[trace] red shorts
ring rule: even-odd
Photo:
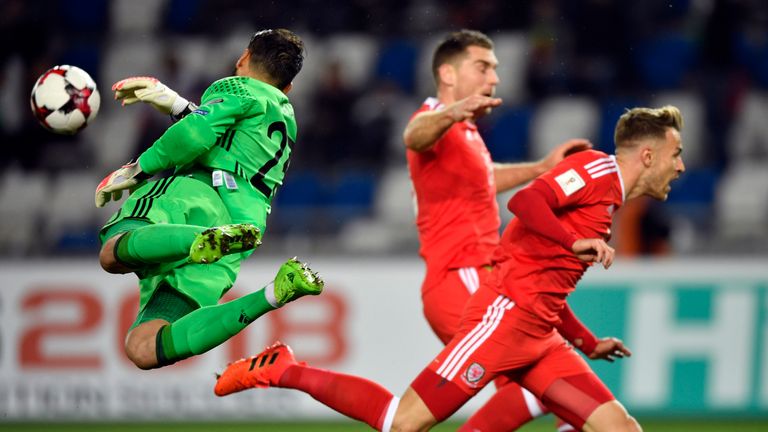
[[[558,378],[593,372],[586,363],[565,341],[553,327],[527,312],[517,308],[512,300],[495,292],[485,283],[468,302],[458,333],[428,367],[443,379],[454,383],[470,396],[476,394],[489,382],[499,375],[506,375],[519,383],[540,398],[548,387]]]
[[[425,317],[433,331],[444,344],[448,343],[458,331],[463,311],[470,297],[491,274],[490,270],[484,267],[477,268],[471,267],[447,270],[438,283],[430,282],[431,287],[422,287],[423,310]]]
[[[511,299],[494,291],[492,276],[485,281],[466,303],[458,330],[455,335],[441,352],[413,382],[411,385],[438,421],[447,418],[492,380],[497,379],[497,385],[503,385],[510,391],[517,383],[529,390],[551,410],[574,426],[581,427],[592,412],[603,403],[615,399],[610,391],[591,370],[587,364],[549,323],[518,307]]]

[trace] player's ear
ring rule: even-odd
[[[239,73],[248,68],[250,59],[250,51],[246,48],[242,54],[238,59],[236,63],[236,67],[237,75],[243,75],[243,73]]]
[[[282,89],[283,93],[287,95],[291,90],[293,86],[292,83],[289,83],[287,86]]]
[[[451,86],[455,85],[456,81],[456,73],[455,69],[452,65],[448,63],[443,63],[445,64],[440,65],[438,69],[438,73],[440,78],[440,81],[446,85]]]
[[[648,146],[644,146],[641,150],[640,156],[643,164],[646,168],[650,167],[652,164],[654,155],[653,154],[653,150],[652,148]]]

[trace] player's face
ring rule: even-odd
[[[496,88],[499,82],[499,78],[496,69],[498,65],[498,61],[493,51],[489,49],[476,46],[471,46],[467,48],[467,54],[460,62],[456,70],[457,76],[456,85],[454,89],[454,99],[459,100],[474,95],[482,95],[490,97],[494,96]]]
[[[658,200],[665,201],[671,189],[670,183],[679,177],[685,170],[682,154],[683,149],[680,134],[676,129],[668,128],[664,140],[658,144],[654,161],[651,170],[648,195]]]

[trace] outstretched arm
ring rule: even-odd
[[[155,78],[146,76],[139,76],[137,77],[130,77],[113,84],[112,89],[115,93],[115,100],[121,101],[123,106],[130,105],[139,102],[143,102],[149,104],[162,113],[171,115],[175,120],[179,120],[198,107],[181,96],[175,91],[165,85]]]
[[[430,149],[454,123],[475,118],[479,112],[483,112],[487,109],[501,104],[501,99],[477,95],[473,95],[449,105],[439,110],[419,113],[408,123],[403,134],[403,139],[407,148],[417,152],[422,152]]]
[[[148,173],[156,173],[165,169],[182,167],[190,163],[213,147],[218,137],[235,124],[242,117],[248,115],[260,115],[264,112],[262,99],[243,96],[250,92],[239,77],[229,77],[217,81],[209,87],[203,95],[202,105],[173,125],[149,148],[137,159],[142,170]]]
[[[494,173],[497,190],[497,192],[502,192],[521,185],[531,180],[552,168],[567,156],[573,153],[591,148],[592,144],[587,139],[573,139],[563,143],[553,150],[543,159],[537,162],[519,163],[494,163]]]

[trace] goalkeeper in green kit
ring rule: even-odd
[[[292,259],[281,266],[274,281],[258,291],[219,305],[218,300],[232,287],[243,260],[260,244],[275,188],[282,183],[297,130],[293,109],[286,95],[302,66],[304,47],[300,38],[287,29],[257,31],[236,64],[235,75],[214,82],[203,94],[200,107],[192,104],[152,77],[132,77],[114,84],[115,97],[126,105],[142,101],[179,120],[134,161],[111,173],[98,185],[95,198],[97,207],[103,207],[110,199],[119,200],[123,191],[133,192],[99,232],[102,245],[99,257],[101,265],[109,273],[136,273],[140,280],[140,305],[138,315],[125,340],[127,357],[140,369],[161,367],[214,348],[235,335],[260,316],[304,295],[316,295],[322,291],[323,281],[304,264]],[[155,173],[173,169],[173,176],[148,182]]]

